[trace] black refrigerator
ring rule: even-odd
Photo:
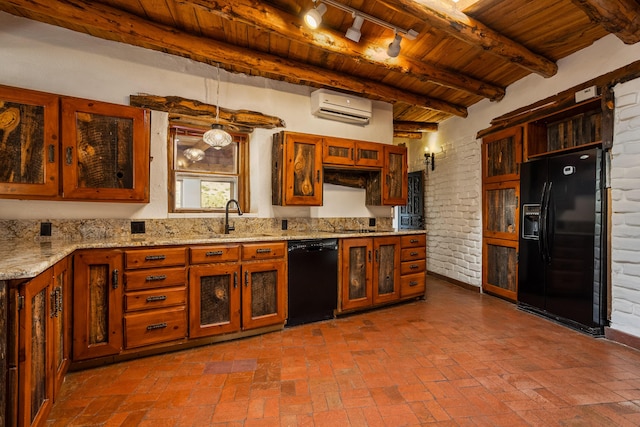
[[[602,335],[606,324],[606,290],[604,277],[605,267],[606,212],[604,196],[604,166],[603,151],[596,148],[529,161],[521,165],[520,184],[521,197],[518,272],[518,307],[540,314],[595,336]]]

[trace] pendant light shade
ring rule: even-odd
[[[212,125],[212,129],[211,129],[204,133],[203,138],[204,142],[211,146],[213,148],[219,150],[228,145],[232,143],[232,138],[230,134],[223,130],[223,126],[217,123]]]
[[[222,125],[218,123],[219,119],[219,96],[220,84],[219,63],[217,66],[217,80],[216,103],[216,123],[212,125],[212,129],[205,132],[203,136],[203,141],[215,149],[219,150],[232,143],[232,136],[224,130]]]
[[[201,160],[205,157],[205,152],[199,148],[191,147],[191,148],[184,149],[183,154],[189,161],[193,162],[197,162]]]

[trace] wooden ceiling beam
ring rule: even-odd
[[[394,121],[393,125],[394,131],[401,132],[438,132],[438,123],[419,122],[407,121]]]
[[[634,0],[572,0],[574,4],[581,8],[589,17],[591,21],[600,24],[609,32],[614,34],[626,44],[634,44],[640,41],[640,4]]]
[[[413,0],[379,0],[379,2],[394,10],[405,13],[423,20],[428,24],[457,38],[467,43],[480,47],[482,50],[544,77],[551,77],[557,73],[558,68],[556,63],[542,56],[531,51],[520,44],[459,11],[450,7],[440,0],[421,0],[417,2]]]
[[[316,30],[310,30],[305,25],[301,25],[302,21],[300,17],[288,13],[257,0],[233,0],[232,2],[203,0],[185,0],[185,2],[199,7],[206,11],[220,16],[227,20],[234,21],[275,33],[288,39],[297,42],[304,41],[311,46],[340,55],[358,63],[365,63],[386,69],[391,72],[399,73],[426,83],[431,83],[451,88],[487,98],[494,101],[500,101],[505,95],[505,89],[461,73],[454,73],[439,67],[401,55],[393,60],[389,59],[385,54],[379,56],[379,52],[387,49],[379,46],[377,49],[363,48],[363,44],[359,44],[346,39],[344,34],[322,27]]]
[[[62,1],[40,0],[3,0],[0,4],[0,9],[12,13],[17,10],[29,18],[46,22],[45,17],[53,18],[52,24],[74,29],[80,21],[85,27],[104,32],[114,40],[130,44],[186,57],[202,62],[221,62],[249,69],[259,69],[266,70],[270,73],[288,78],[292,78],[359,94],[367,95],[392,102],[403,102],[431,110],[435,110],[462,117],[468,116],[466,107],[431,98],[355,76],[348,75],[267,54],[260,53],[214,40],[193,36],[164,25],[150,22],[129,13],[87,0],[68,0]]]

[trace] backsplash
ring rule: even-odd
[[[204,236],[224,233],[224,218],[177,218],[175,219],[94,219],[72,220],[0,220],[0,239],[57,240],[77,240],[126,237],[131,236],[131,222],[144,222],[145,236],[153,237]],[[232,216],[229,222],[236,227],[232,234],[267,233],[281,233],[284,219],[287,223],[287,231],[292,232],[358,230],[363,229],[384,231],[393,229],[392,218],[383,217],[375,219],[376,226],[369,226],[370,218],[251,218]],[[51,236],[41,236],[41,223],[51,223]]]

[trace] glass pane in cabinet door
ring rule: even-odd
[[[9,102],[0,100],[0,182],[27,184],[41,184],[45,183],[44,156],[45,133],[44,128],[45,115],[43,106]]]
[[[278,310],[277,301],[278,294],[277,285],[278,276],[277,271],[271,271],[251,272],[251,318],[269,315],[276,314]]]
[[[516,217],[517,207],[517,196],[516,189],[512,188],[503,188],[505,189],[487,190],[485,194],[487,206],[487,230],[494,232],[514,233],[517,219]]]
[[[231,284],[231,275],[226,274],[224,275],[206,276],[201,278],[200,283],[200,326],[212,325],[230,322],[231,304],[230,298]]]
[[[46,343],[47,323],[47,310],[46,305],[48,288],[44,288],[32,297],[32,315],[31,342],[31,405],[30,412],[32,421],[34,420],[43,404],[47,398],[46,382],[47,370],[46,362],[47,358]]]
[[[133,155],[134,127],[133,119],[107,116],[82,112],[76,113],[77,132],[78,180],[77,184],[79,188],[99,188],[130,189],[134,188],[134,172]]]
[[[355,247],[349,249],[349,300],[361,299],[367,297],[366,281],[367,251],[367,247]]]
[[[488,284],[507,290],[515,292],[517,280],[516,273],[517,257],[516,259],[517,252],[515,248],[511,247],[495,245],[486,245],[487,253],[487,280]]]

